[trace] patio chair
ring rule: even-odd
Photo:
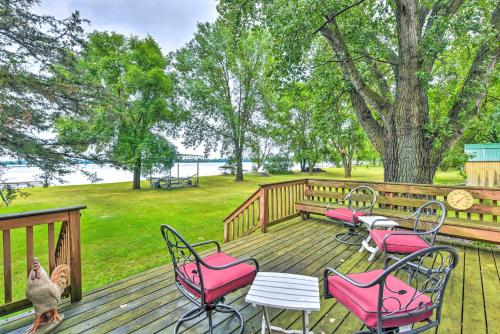
[[[327,205],[325,216],[344,225],[349,229],[346,232],[340,233],[335,236],[336,240],[342,243],[353,245],[359,245],[365,237],[359,235],[356,230],[363,226],[357,217],[367,215],[371,215],[374,206],[376,202],[377,196],[374,190],[367,186],[360,186],[350,190],[348,194],[342,199]],[[344,208],[330,209],[331,204],[344,203],[347,201],[347,207]]]
[[[380,269],[362,273],[356,273],[345,275],[332,268],[327,268],[324,273],[325,298],[335,298],[359,318],[365,325],[367,329],[356,333],[376,333],[380,334],[397,333],[413,334],[422,332],[439,325],[441,317],[441,309],[445,289],[452,270],[457,265],[458,259],[456,251],[451,246],[438,246],[424,249],[400,259],[391,255],[385,261],[384,270]],[[407,282],[402,281],[399,277],[404,277],[400,271],[405,271],[409,273]],[[419,323],[418,327],[413,325]]]
[[[193,244],[188,243],[175,229],[167,225],[161,225],[161,232],[167,244],[174,268],[176,285],[182,294],[197,307],[186,313],[178,320],[173,333],[177,333],[182,323],[193,319],[205,313],[208,320],[208,327],[209,333],[213,332],[212,316],[213,312],[232,313],[239,324],[239,334],[244,331],[244,321],[242,315],[234,308],[224,303],[224,296],[252,283],[259,269],[258,262],[254,259],[237,259],[222,252],[217,241],[207,241]],[[207,244],[215,244],[217,252],[202,258],[194,249]],[[246,263],[250,261],[253,265]]]
[[[413,213],[407,217],[403,218],[392,218],[376,220],[376,222],[381,222],[385,220],[396,221],[394,222],[403,221],[414,220],[413,226],[412,230],[370,230],[370,236],[376,245],[376,247],[368,247],[371,253],[370,260],[373,259],[374,255],[380,250],[384,252],[385,256],[388,254],[400,254],[407,255],[423,249],[429,248],[433,246],[438,232],[446,217],[446,207],[441,201],[432,200],[427,202],[420,207]]]

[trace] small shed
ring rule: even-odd
[[[470,157],[465,164],[465,171],[467,176],[466,183],[467,186],[499,187],[500,187],[500,143],[493,143],[489,144],[465,144],[464,149],[465,153]]]

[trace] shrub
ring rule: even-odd
[[[288,174],[292,173],[293,162],[291,160],[288,155],[279,154],[269,156],[267,160],[264,164],[264,169],[271,174]]]

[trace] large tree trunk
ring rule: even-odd
[[[238,182],[242,181],[244,180],[243,175],[242,156],[242,152],[238,151],[237,153],[236,151],[236,158],[235,156],[236,162],[236,170],[235,181]]]
[[[309,174],[311,175],[313,174],[313,170],[315,163],[314,164],[311,160],[307,161],[309,162],[308,167]]]
[[[140,178],[141,180],[141,173],[142,163],[141,158],[138,158],[135,163],[134,165],[133,174],[133,184],[132,189],[141,189]]]
[[[300,171],[303,173],[307,172],[306,171],[306,159],[302,158],[300,160]]]
[[[346,154],[342,154],[341,156],[342,160],[342,163],[344,171],[344,177],[349,178],[352,176],[352,157],[348,157]]]

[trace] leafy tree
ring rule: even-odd
[[[317,123],[323,130],[322,132],[318,131],[324,143],[325,148],[331,157],[333,155],[338,155],[342,163],[345,177],[351,177],[352,173],[352,163],[353,159],[361,150],[365,143],[365,135],[362,129],[359,125],[352,111],[348,110],[336,110],[332,109],[320,114],[320,119]]]
[[[68,166],[75,162],[74,157],[68,149],[53,136],[53,121],[63,113],[74,110],[76,105],[85,98],[76,93],[76,86],[66,81],[59,71],[61,66],[70,66],[74,61],[73,52],[80,47],[83,38],[82,21],[77,11],[66,19],[60,20],[48,15],[38,15],[33,12],[39,1],[33,0],[1,0],[0,5],[0,155],[26,161],[29,165],[38,167],[48,174],[59,176],[68,172]]]
[[[498,74],[497,62],[500,56],[500,2],[477,0],[432,0],[428,1],[406,0],[385,1],[317,0],[222,0],[218,7],[221,14],[236,26],[243,27],[259,24],[267,26],[273,38],[273,54],[277,61],[277,74],[286,80],[292,74],[296,74],[300,64],[318,39],[322,39],[326,44],[330,58],[325,66],[339,67],[350,84],[349,95],[357,118],[384,162],[384,181],[420,183],[432,183],[434,175],[446,152],[461,136],[468,122],[479,114],[492,77]]]
[[[86,82],[102,91],[100,98],[91,100],[85,112],[60,119],[57,124],[58,135],[61,141],[80,144],[73,148],[81,152],[90,150],[97,152],[101,160],[133,172],[133,189],[140,189],[140,176],[155,172],[165,172],[172,166],[175,158],[175,149],[162,134],[173,134],[173,130],[180,119],[179,115],[167,104],[172,95],[172,81],[166,73],[167,61],[154,39],[149,36],[143,39],[133,37],[127,38],[117,33],[95,32],[90,35],[78,61],[78,65],[75,71],[76,75],[68,74],[75,80]]]
[[[189,113],[189,118],[185,126],[185,144],[192,146],[204,145],[207,151],[219,149],[236,160],[236,181],[243,181],[242,155],[248,144],[248,137],[263,109],[263,100],[265,93],[262,83],[268,58],[267,35],[259,29],[247,31],[236,36],[221,21],[214,24],[200,24],[193,40],[174,54],[175,60],[173,68],[176,74],[178,106]]]
[[[464,144],[475,143],[500,143],[500,104],[489,103],[485,103],[483,107],[483,112],[475,119],[470,122],[464,131],[463,135],[452,148],[452,149],[447,152],[439,168],[446,171],[449,167],[463,169],[465,162],[467,162],[470,157],[464,152]]]
[[[292,173],[293,163],[289,155],[286,153],[280,152],[282,153],[272,154],[270,155],[267,160],[264,164],[264,169],[271,174],[279,175],[280,174],[288,174]]]
[[[315,119],[315,109],[312,103],[313,93],[304,82],[297,81],[289,84],[278,93],[274,93],[274,98],[267,101],[266,114],[270,125],[272,123],[272,133],[275,140],[286,147],[292,153],[294,160],[300,163],[301,171],[305,173],[308,169],[312,174],[313,167],[320,161],[323,156],[322,143],[318,131],[318,127],[314,125]]]
[[[272,139],[261,131],[251,133],[248,143],[249,158],[253,165],[254,172],[258,172],[262,168],[271,154],[271,150],[274,144]]]
[[[315,127],[315,132],[321,140],[323,150],[330,161],[341,161],[344,169],[344,177],[351,177],[352,171],[352,160],[360,154],[365,145],[367,139],[355,116],[349,97],[349,85],[343,77],[341,71],[337,68],[329,66],[324,66],[325,59],[324,44],[319,41],[314,47],[310,59],[307,63],[311,68],[309,77],[307,79],[307,88],[310,92],[311,97],[308,102],[312,106],[313,114],[313,119],[312,126]]]

